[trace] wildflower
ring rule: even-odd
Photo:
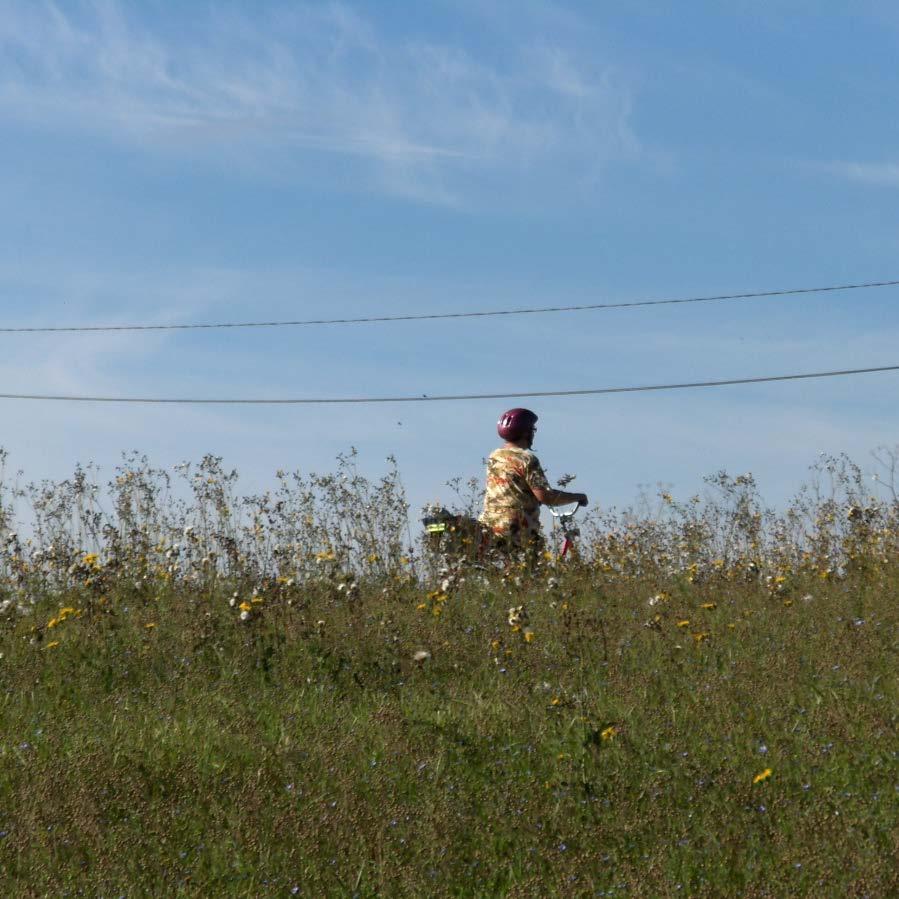
[[[242,610],[239,617],[241,621],[245,622],[249,620],[251,616],[250,610]]]
[[[57,647],[59,644],[60,646],[59,641],[52,641],[48,643],[47,642],[46,647],[47,649],[51,649]]]
[[[700,608],[707,610],[715,610],[717,607],[717,603],[713,602],[709,602],[701,604]]]
[[[508,624],[514,628],[523,626],[529,624],[529,616],[524,606],[516,606],[518,607],[513,607],[508,610]]]
[[[157,627],[157,624],[154,622],[148,622],[143,626],[147,629],[152,629]]]
[[[753,784],[761,782],[767,779],[771,776],[772,772],[772,768],[766,768],[764,771],[756,775],[753,779]]]
[[[251,603],[256,604],[262,603],[264,599],[260,596],[255,594],[251,597]]]
[[[620,729],[614,725],[610,725],[600,732],[600,736],[603,741],[609,741],[619,734]]]
[[[531,643],[535,639],[535,635],[533,631],[527,628],[523,633],[523,637],[526,643]]]
[[[676,621],[676,626],[680,628],[688,627],[690,623],[690,619],[684,619]]]
[[[708,639],[710,635],[708,632],[694,632],[692,636],[694,640],[697,645]]]
[[[783,606],[788,607],[792,606],[793,602],[792,600],[788,599],[787,599],[783,601]]]
[[[240,603],[239,608],[242,613],[248,613],[252,610],[252,606],[249,602],[244,601]]]
[[[770,591],[776,593],[783,592],[786,584],[787,579],[785,575],[779,574],[775,576],[768,576],[766,579],[766,585]]]
[[[421,611],[427,609],[427,604],[425,603],[420,603],[416,605],[416,609],[417,611]]]
[[[501,644],[500,640],[496,639],[495,639],[491,641],[491,649],[494,651],[498,650]]]
[[[431,654],[426,650],[417,650],[413,655],[413,660],[418,663],[422,664],[431,658]]]
[[[562,701],[563,700],[559,697],[553,697],[551,700],[551,705],[553,706],[557,706],[561,705]]]

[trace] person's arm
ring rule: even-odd
[[[585,493],[574,493],[552,488],[549,484],[537,458],[532,456],[526,475],[527,483],[533,494],[540,504],[551,506],[556,506],[574,503],[584,506],[588,505],[588,499]]]
[[[532,491],[537,500],[543,505],[556,506],[572,503],[577,503],[582,506],[588,505],[588,499],[586,494],[580,493],[569,492],[552,488],[532,487]]]

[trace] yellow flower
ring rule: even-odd
[[[563,700],[559,697],[553,697],[551,700],[551,705],[553,706],[557,706],[561,704]]]
[[[368,561],[371,563],[375,563],[379,561],[380,561],[380,559],[378,555],[373,553],[368,556]]]
[[[421,611],[426,609],[428,604],[424,603],[420,603],[416,605],[416,610]]]
[[[51,629],[55,627],[60,623],[60,619],[53,617],[47,624],[47,629]]]
[[[753,784],[755,784],[763,781],[770,777],[772,773],[772,769],[766,768],[764,771],[757,775],[753,779]]]
[[[56,647],[59,645],[59,641],[52,641],[48,643],[47,642],[46,647],[47,649],[51,649]]]
[[[499,640],[495,639],[491,641],[491,649],[495,651],[499,648],[501,644]]]
[[[698,644],[706,640],[711,635],[707,632],[696,632],[692,634],[694,641]]]
[[[713,602],[709,602],[701,604],[700,608],[707,610],[713,610],[717,608],[717,603]]]
[[[690,623],[689,619],[685,619],[677,621],[676,626],[680,628],[687,627]]]
[[[525,630],[523,634],[523,639],[524,637],[525,642],[530,643],[535,639],[535,635],[533,631],[529,630]]]
[[[788,599],[787,599],[783,601],[783,606],[788,607],[792,606],[793,602],[792,600]]]
[[[605,741],[609,741],[613,739],[620,731],[618,727],[611,725],[601,731],[600,735],[601,739]]]
[[[158,625],[154,622],[148,622],[143,626],[147,629],[152,629],[156,627]]]
[[[252,608],[251,604],[245,601],[244,601],[238,606],[241,611],[249,612]]]
[[[256,604],[262,603],[263,602],[263,598],[257,595],[253,595],[251,598],[251,603]]]

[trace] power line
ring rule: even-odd
[[[292,405],[359,404],[399,403],[556,397],[642,392],[711,387],[834,377],[883,372],[899,371],[899,365],[769,376],[649,385],[563,390],[473,394],[399,396],[383,397],[327,398],[221,398],[162,398],[54,395],[0,393],[0,399],[21,400],[145,404]]]
[[[142,325],[70,326],[38,327],[0,327],[0,333],[116,332],[127,331],[162,331],[261,328],[377,323],[474,318],[629,308],[741,300],[898,286],[899,280],[875,282],[719,295],[578,305],[555,306],[457,312],[387,315],[351,318],[268,321]]]

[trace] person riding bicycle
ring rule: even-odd
[[[479,520],[495,537],[498,543],[512,549],[538,550],[543,544],[540,523],[540,505],[557,506],[573,503],[586,507],[588,499],[585,493],[572,493],[550,487],[539,461],[531,449],[536,431],[537,415],[529,409],[515,408],[502,413],[497,424],[497,433],[506,442],[488,456],[484,508]]]

